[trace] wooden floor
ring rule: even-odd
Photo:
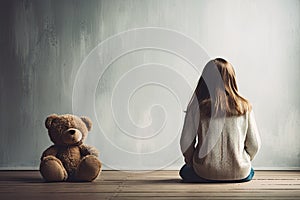
[[[113,171],[103,171],[101,175],[95,182],[89,183],[46,183],[42,180],[38,171],[0,171],[0,199],[50,199],[54,200],[65,199],[70,199],[74,200],[81,199],[87,200],[92,199],[102,200],[107,199],[126,199],[130,200],[157,199],[161,200],[168,199],[300,199],[300,171],[256,171],[255,177],[251,182],[230,184],[195,184],[181,183],[179,176],[177,171],[161,171],[133,173]]]

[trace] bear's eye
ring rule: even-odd
[[[68,129],[68,126],[67,126],[63,124],[59,124],[59,122],[55,124],[54,122],[52,128],[60,133],[62,133]]]
[[[60,133],[61,131],[61,133],[65,131],[66,129],[67,131],[67,126],[60,124],[59,123],[56,127],[57,131],[58,129]]]
[[[68,126],[64,125],[62,127],[63,131],[67,130],[68,128]]]

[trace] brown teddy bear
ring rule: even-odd
[[[80,117],[69,114],[61,115],[53,114],[48,116],[45,122],[46,127],[51,140],[54,144],[44,151],[41,158],[40,169],[41,174],[46,181],[92,181],[97,178],[101,171],[101,163],[98,158],[98,152],[95,148],[83,144],[84,139],[87,137],[89,131],[91,130],[92,124],[91,120],[87,117]]]

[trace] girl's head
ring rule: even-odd
[[[222,115],[222,113],[231,116],[242,115],[251,110],[251,106],[249,102],[238,93],[238,89],[234,70],[231,64],[224,59],[220,58],[216,58],[216,59],[209,61],[204,68],[201,76],[195,91],[196,96],[198,100],[201,116],[205,116],[208,117]]]

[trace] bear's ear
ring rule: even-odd
[[[91,119],[85,116],[82,116],[81,119],[85,124],[88,130],[89,131],[90,131],[92,127],[92,123]]]
[[[51,122],[52,124],[53,119],[57,118],[59,116],[56,114],[52,114],[48,116],[45,121],[45,125],[48,130],[51,126]]]

